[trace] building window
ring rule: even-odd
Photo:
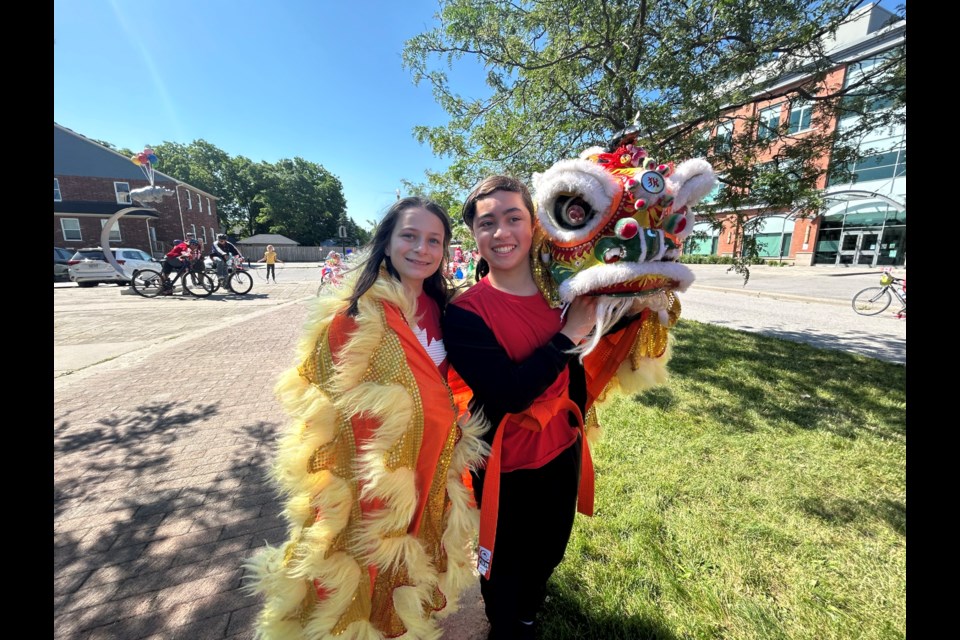
[[[188,210],[192,210],[192,201],[191,192],[188,190],[184,190],[186,191],[188,207]]]
[[[202,199],[198,194],[198,202],[199,212],[203,213],[203,208]]]
[[[717,154],[729,152],[732,150],[733,131],[733,121],[728,121],[717,126],[716,134],[714,142],[714,153]]]
[[[73,218],[60,218],[61,225],[64,241],[78,241],[82,240],[79,219]]]
[[[701,222],[694,225],[691,235],[685,241],[683,249],[684,254],[689,255],[713,255],[717,253],[717,248],[719,237],[719,230],[713,227],[712,223],[706,222]]]
[[[62,201],[62,198],[58,179],[54,177],[54,202],[58,202]]]
[[[211,203],[209,197],[207,199],[207,209],[208,215],[211,215],[212,214],[212,210]]]
[[[216,239],[217,235],[213,226],[210,227],[211,241],[212,241]]]
[[[192,238],[197,239],[196,230],[196,226],[193,224],[191,224],[191,229],[192,233],[190,234]]]
[[[109,241],[114,242],[118,242],[122,241],[122,236],[121,238],[119,219],[113,226],[110,231],[109,236]],[[100,220],[101,226],[102,230],[106,224],[106,222],[109,220],[103,219]]]
[[[762,217],[753,231],[749,233],[756,241],[757,256],[781,258],[790,256],[790,250],[795,221],[784,216]]]
[[[207,237],[206,228],[202,227],[201,226],[202,236],[203,236],[202,240],[205,246],[207,243]]]
[[[757,135],[757,140],[770,140],[776,137],[779,125],[781,106],[780,104],[761,110],[759,115],[759,119]]]
[[[803,101],[797,100],[791,104],[789,127],[789,133],[793,134],[811,129],[812,111],[812,105]]]
[[[902,49],[896,48],[875,57],[850,64],[845,71],[844,88],[856,85],[841,101],[841,120],[858,117],[862,113],[875,113],[889,108],[894,105],[891,70],[887,69],[881,76],[881,69],[890,62],[903,54]]]
[[[116,197],[116,202],[119,204],[131,204],[132,202],[130,194],[130,187],[128,183],[124,182],[114,182]]]
[[[853,184],[877,180],[886,180],[906,175],[906,150],[904,146],[903,148],[873,153],[850,165],[846,165],[841,169],[830,173],[829,185],[848,183]]]

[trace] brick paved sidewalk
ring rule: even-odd
[[[250,638],[259,600],[241,593],[242,561],[266,541],[274,545],[283,541],[284,531],[277,501],[265,476],[271,458],[273,440],[286,420],[271,392],[276,375],[292,363],[293,350],[305,315],[304,301],[151,353],[133,366],[118,366],[72,382],[61,379],[55,389],[54,618],[55,638],[99,639]],[[445,623],[445,637],[466,640],[484,638],[487,630],[476,588],[464,598],[465,609]]]

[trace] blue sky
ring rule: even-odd
[[[420,182],[426,169],[442,170],[448,164],[411,136],[414,125],[442,125],[446,114],[435,104],[428,84],[414,86],[411,74],[400,65],[404,41],[432,27],[437,0],[289,1],[225,0],[54,0],[54,121],[80,134],[136,151],[166,141],[186,144],[202,138],[231,155],[272,162],[297,156],[322,165],[342,181],[350,217],[363,226],[368,219],[378,219],[394,200],[402,179]],[[478,66],[475,78],[459,78],[484,90]]]
[[[167,141],[186,144],[202,138],[233,156],[243,155],[256,162],[299,156],[322,165],[342,181],[349,215],[358,225],[380,218],[404,180],[420,182],[426,169],[443,170],[448,164],[411,136],[414,125],[441,125],[447,120],[426,83],[416,86],[400,61],[404,41],[433,27],[437,0],[231,0],[54,0],[54,121],[82,135],[136,151]],[[475,97],[485,92],[482,68],[462,58],[452,79],[453,87]],[[893,10],[899,0],[884,0],[881,4]]]

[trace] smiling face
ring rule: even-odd
[[[472,230],[481,256],[486,259],[492,273],[496,275],[508,275],[523,270],[529,269],[529,254],[532,243],[532,213],[528,210],[521,193],[500,190],[477,200]]]
[[[385,252],[400,277],[401,282],[410,290],[419,293],[422,289],[424,280],[434,274],[440,266],[444,251],[444,225],[436,215],[421,207],[409,208],[399,215]]]

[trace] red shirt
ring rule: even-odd
[[[189,254],[189,245],[185,242],[181,242],[173,247],[166,255],[166,257],[178,257],[185,253]]]
[[[452,303],[481,317],[494,334],[500,344],[514,362],[522,362],[538,348],[545,344],[562,328],[561,310],[550,308],[542,295],[520,296],[497,290],[484,278]],[[563,412],[553,418],[541,432],[535,432],[521,427],[509,420],[504,425],[501,471],[541,467],[574,443],[578,432],[570,425],[567,414]],[[569,370],[565,368],[555,381],[538,399],[550,399],[560,397],[565,393],[569,382]]]

